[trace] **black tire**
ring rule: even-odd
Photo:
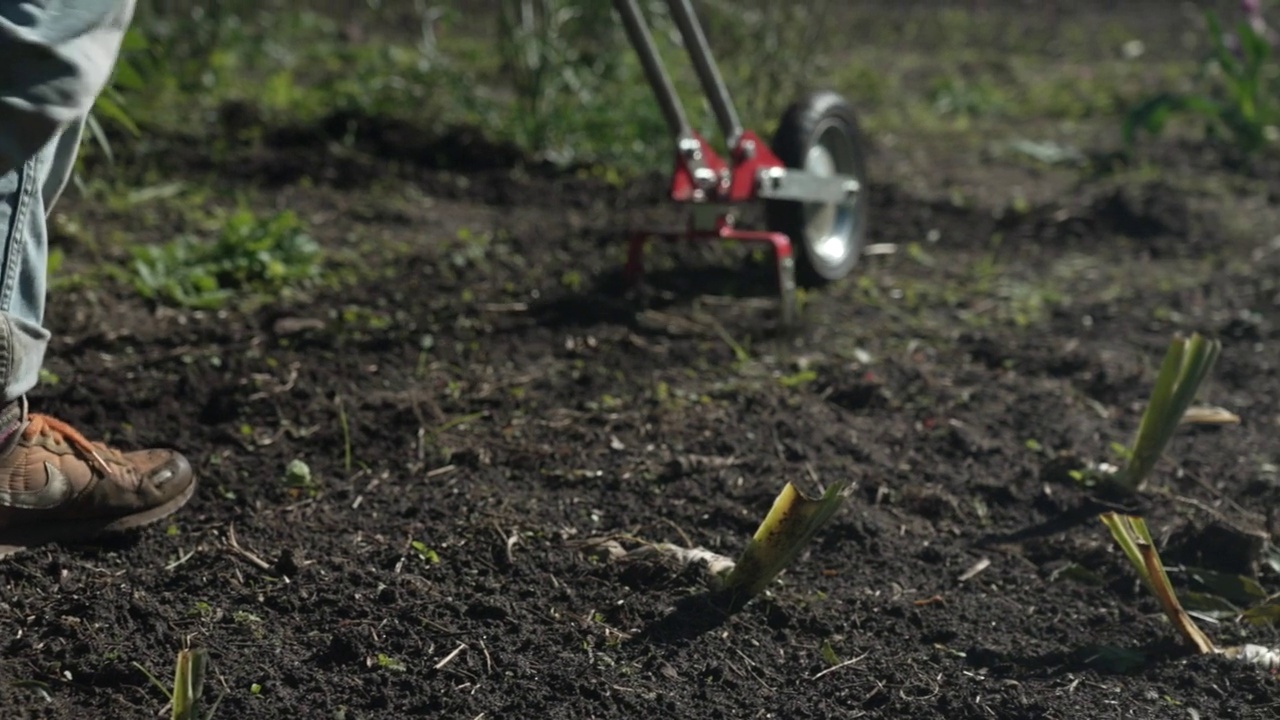
[[[862,185],[852,207],[779,200],[766,201],[766,219],[771,230],[788,234],[795,246],[797,282],[808,287],[820,286],[845,278],[858,263],[865,241],[868,203],[865,152],[862,136],[854,110],[841,95],[829,91],[818,91],[805,96],[790,106],[783,116],[772,142],[772,150],[788,168],[804,169],[812,149],[820,145],[834,162],[836,172],[852,176]],[[825,219],[830,219],[831,232],[819,233]]]

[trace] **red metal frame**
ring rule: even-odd
[[[699,187],[695,179],[688,152],[678,151],[671,186],[670,197],[677,202],[746,202],[757,200],[757,179],[761,170],[772,168],[785,168],[784,164],[755,132],[745,129],[732,150],[728,163],[697,133],[692,134],[699,147],[700,163],[713,172],[718,180],[714,193],[708,196],[698,193]]]
[[[613,0],[678,146],[670,189],[670,198],[679,203],[735,204],[757,200],[762,171],[786,166],[757,134],[742,127],[690,0],[667,0],[668,7],[679,30],[712,110],[730,148],[728,158],[722,157],[691,127],[636,0]],[[783,324],[791,323],[795,309],[795,278],[792,240],[783,233],[737,229],[731,213],[719,214],[713,228],[697,227],[692,217],[685,230],[638,231],[631,235],[624,277],[630,286],[640,282],[644,273],[644,249],[649,239],[726,240],[768,244],[773,248],[778,271]]]
[[[730,162],[726,163],[700,135],[692,135],[698,141],[699,164],[713,172],[717,180],[710,194],[696,182],[689,151],[678,152],[670,189],[670,198],[679,203],[739,203],[757,200],[757,179],[761,170],[773,167],[786,167],[754,131],[745,130],[732,150]],[[684,230],[642,230],[633,232],[629,237],[624,279],[628,286],[634,286],[642,280],[645,271],[644,258],[645,247],[651,239],[697,241],[736,241],[769,245],[773,249],[778,279],[783,324],[791,324],[795,313],[795,273],[792,241],[786,234],[779,232],[740,229],[734,225],[732,215],[725,213],[717,216],[713,229],[697,227],[692,217]]]
[[[647,245],[653,238],[670,242],[679,240],[690,241],[736,241],[768,245],[772,248],[774,255],[782,324],[789,325],[794,321],[796,312],[795,271],[792,242],[786,234],[779,232],[741,229],[734,226],[731,216],[726,214],[718,217],[713,229],[695,227],[693,220],[684,230],[661,230],[635,231],[629,236],[627,258],[624,273],[624,280],[629,287],[639,283],[645,271],[644,254]]]

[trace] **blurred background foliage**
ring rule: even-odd
[[[124,138],[143,138],[148,130],[202,137],[210,142],[252,142],[259,127],[321,122],[334,116],[408,122],[428,134],[461,125],[480,129],[493,140],[513,143],[536,157],[558,163],[599,160],[623,167],[666,166],[667,129],[611,4],[603,0],[311,0],[307,2],[226,0],[218,3],[160,0],[140,4],[112,86],[97,104],[88,153],[107,153]],[[822,18],[836,2],[779,3],[768,0],[707,0],[695,4],[745,122],[767,132],[807,78],[822,76],[818,63],[839,39],[823,30]],[[641,3],[692,117],[700,128],[714,135],[714,125],[662,1]]]

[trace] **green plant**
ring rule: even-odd
[[[169,700],[171,708],[171,720],[207,720],[213,717],[221,698],[214,702],[206,714],[201,712],[204,699],[204,688],[208,665],[208,652],[202,648],[180,650],[178,654],[174,672],[173,689],[166,688],[158,679],[139,664],[133,663]]]
[[[499,5],[498,21],[499,55],[503,72],[507,77],[525,116],[526,141],[537,147],[545,146],[553,117],[546,106],[562,95],[583,97],[587,91],[586,84],[590,70],[576,46],[573,25],[584,17],[583,7],[568,0],[502,0]]]
[[[853,490],[849,483],[843,481],[832,484],[819,498],[807,498],[791,482],[785,485],[743,552],[736,561],[728,557],[701,547],[689,548],[667,543],[646,543],[628,552],[614,540],[594,541],[587,545],[614,559],[629,562],[657,557],[673,560],[681,565],[702,567],[718,604],[730,611],[739,609],[762,592],[784,570],[788,567],[819,531],[836,513]]]
[[[825,51],[835,47],[829,23],[843,4],[834,0],[809,0],[801,3],[770,0],[707,0],[696,5],[716,60],[746,125],[772,133],[784,108],[795,99],[798,90],[780,91],[785,88],[794,88],[797,79],[818,77],[830,69],[823,66],[827,58]]]
[[[722,590],[734,597],[735,604],[740,604],[758,595],[782,570],[786,568],[840,508],[852,489],[847,482],[837,482],[830,486],[820,498],[812,499],[802,494],[789,482],[777,497],[746,549],[723,580]]]
[[[1270,41],[1260,20],[1260,11],[1256,6],[1250,10],[1251,18],[1240,20],[1233,35],[1224,34],[1222,22],[1214,10],[1206,10],[1205,16],[1211,40],[1212,53],[1204,65],[1200,80],[1216,80],[1206,94],[1161,93],[1141,103],[1126,116],[1123,129],[1126,142],[1132,146],[1139,131],[1159,134],[1173,115],[1191,113],[1206,120],[1206,133],[1211,137],[1226,135],[1244,152],[1254,152],[1276,138],[1280,119],[1280,83]],[[1238,44],[1238,49],[1229,47],[1228,41]]]
[[[987,82],[949,75],[940,78],[931,85],[930,96],[932,108],[937,114],[945,116],[974,117],[998,113],[1007,103],[998,89]]]
[[[1123,466],[1117,469],[1104,465],[1081,475],[1080,479],[1088,483],[1099,481],[1106,487],[1126,494],[1140,490],[1181,423],[1198,390],[1214,365],[1221,351],[1221,341],[1207,339],[1197,333],[1188,338],[1175,336],[1168,349],[1132,445],[1115,447],[1123,459]]]
[[[441,560],[438,552],[428,546],[423,542],[418,540],[414,540],[410,543],[412,548],[423,560],[432,564],[439,564]]]
[[[404,672],[406,668],[405,664],[398,659],[385,654],[379,653],[376,657],[376,664],[381,668],[395,672]]]
[[[344,452],[343,461],[344,471],[349,474],[352,470],[353,460],[352,444],[350,424],[342,398],[339,395],[335,400],[339,416],[339,421],[343,436],[343,446]]]
[[[296,458],[289,461],[286,467],[284,480],[287,486],[296,491],[305,491],[309,496],[314,497],[319,493],[319,485],[313,475],[309,465],[300,459]]]
[[[184,235],[165,245],[137,247],[133,252],[134,288],[146,298],[192,308],[217,308],[235,296],[280,292],[316,279],[320,271],[321,248],[307,233],[301,221],[294,213],[286,211],[264,220],[247,209],[241,208],[230,215],[212,244],[193,235]]]
[[[137,57],[148,49],[148,40],[139,28],[129,28],[124,37],[119,56],[110,81],[96,99],[92,110],[86,119],[87,139],[92,139],[102,151],[109,162],[114,162],[114,154],[103,121],[122,129],[134,137],[140,136],[140,129],[127,109],[128,104],[124,93],[141,89],[145,84]]]
[[[1197,626],[1178,599],[1144,520],[1140,517],[1121,515],[1110,511],[1100,516],[1101,521],[1105,524],[1148,590],[1156,597],[1163,611],[1184,641],[1195,648],[1199,654],[1219,654],[1246,662],[1262,665],[1273,670],[1280,669],[1280,652],[1260,645],[1249,644],[1221,649]]]

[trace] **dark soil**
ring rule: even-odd
[[[617,291],[623,233],[637,222],[680,222],[657,177],[620,190],[576,175],[555,176],[472,150],[433,160],[446,142],[374,175],[402,127],[374,127],[355,161],[316,148],[327,129],[279,131],[254,160],[173,154],[164,162],[170,176],[217,179],[219,190],[253,188],[257,206],[297,208],[336,257],[370,269],[362,281],[249,311],[190,312],[151,308],[127,291],[96,285],[52,297],[50,369],[60,380],[41,387],[33,403],[127,447],[170,445],[189,453],[202,478],[198,497],[168,524],[94,546],[39,548],[0,565],[0,705],[8,718],[154,717],[165,700],[138,667],[168,681],[176,650],[189,643],[209,649],[220,718],[1276,718],[1280,685],[1268,671],[1186,651],[1096,518],[1109,508],[1144,514],[1176,570],[1186,563],[1280,583],[1248,539],[1272,532],[1280,341],[1276,317],[1280,253],[1218,232],[1223,215],[1169,182],[1084,184],[1050,208],[959,207],[912,193],[891,177],[874,183],[871,242],[908,245],[938,231],[925,259],[904,252],[866,259],[850,280],[810,295],[798,333],[774,332],[766,264],[726,249],[657,246],[646,305]],[[858,483],[851,501],[768,593],[729,617],[708,606],[697,572],[614,564],[583,553],[584,540],[623,535],[738,554],[787,480],[809,490],[841,477]],[[1223,357],[1204,398],[1241,414],[1241,426],[1185,429],[1157,474],[1161,492],[1110,502],[1076,487],[1064,471],[1130,438],[1169,337],[1195,329],[1223,339]],[[1029,322],[1009,321],[1003,281],[1036,285],[1073,257],[1089,266],[1064,282],[1070,289]],[[64,209],[86,226],[163,239],[166,226],[69,198]],[[1222,644],[1280,645],[1277,630],[1225,621],[1205,627]],[[1199,151],[1167,142],[1160,161],[1199,165]],[[310,486],[290,487],[284,469],[297,458],[313,470]],[[979,264],[994,256],[1002,265],[995,285],[975,284]],[[232,536],[262,567],[228,548]]]

